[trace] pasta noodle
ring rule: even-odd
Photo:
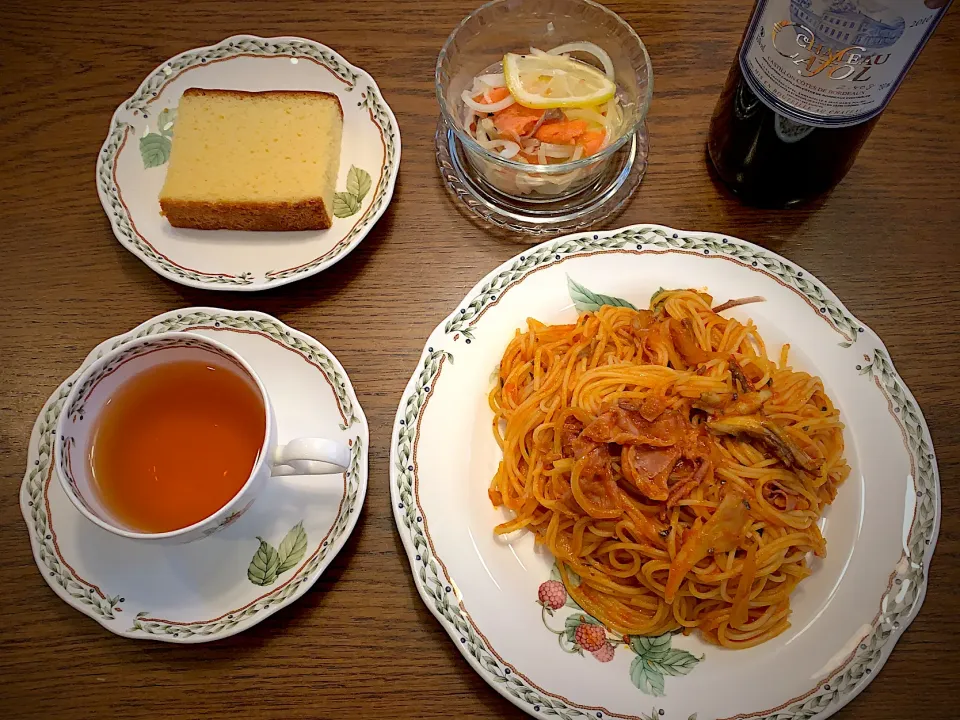
[[[493,429],[504,456],[488,492],[494,506],[508,508],[514,516],[494,529],[500,535],[527,528],[552,552],[569,595],[610,629],[625,635],[658,635],[671,630],[699,631],[706,640],[735,649],[762,643],[789,628],[790,594],[808,572],[807,553],[825,556],[826,544],[816,523],[850,471],[843,457],[843,425],[819,378],[789,367],[789,345],[772,361],[756,326],[719,315],[708,294],[689,290],[658,291],[649,310],[607,306],[581,314],[574,325],[546,325],[530,318],[526,332],[518,332],[506,348],[489,401],[494,413]]]

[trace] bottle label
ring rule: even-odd
[[[879,114],[884,108],[952,0],[759,0],[738,57],[745,80],[756,95],[779,114],[796,123],[820,127],[842,127],[861,123]]]

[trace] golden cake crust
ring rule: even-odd
[[[276,90],[254,91],[198,88],[194,87],[184,91],[182,95],[186,97],[196,96],[201,97],[229,97],[240,98],[253,96],[258,97],[281,96],[279,97],[294,98],[298,97],[307,98],[325,97],[334,101],[341,119],[343,118],[342,106],[338,96],[334,94],[320,91],[302,90]]]
[[[162,212],[173,227],[208,230],[288,231],[329,229],[332,224],[332,214],[319,197],[296,202],[209,202],[178,200],[165,198],[160,201]]]

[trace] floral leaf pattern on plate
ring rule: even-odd
[[[305,554],[307,543],[307,535],[303,527],[303,519],[286,534],[278,549],[257,535],[260,544],[248,567],[247,574],[248,579],[255,585],[264,586],[273,584],[280,575],[296,567]]]
[[[345,192],[339,192],[335,193],[333,205],[333,212],[336,217],[341,218],[350,217],[358,212],[362,201],[371,188],[371,178],[369,173],[355,166],[351,166],[348,172]]]
[[[699,661],[695,656],[686,651],[678,649],[668,649],[664,658],[658,661],[650,661],[650,665],[664,675],[678,676],[688,674]]]
[[[567,278],[568,290],[577,312],[594,311],[605,305],[617,307],[623,307],[636,310],[637,308],[629,302],[623,299],[611,296],[599,294],[593,292],[574,280],[568,274]]]
[[[669,633],[656,637],[634,636],[630,638],[630,644],[631,648],[636,654],[649,660],[658,661],[666,657],[670,650],[671,640],[671,635]]]
[[[158,115],[157,127],[160,134],[167,137],[173,137],[173,128],[176,120],[177,110],[175,109],[166,108]]]
[[[371,185],[371,176],[366,171],[351,165],[347,179],[347,192],[356,197],[358,204],[366,196],[370,189]]]
[[[140,138],[139,147],[142,161],[145,169],[162,166],[168,162],[172,146],[173,129],[176,118],[176,109],[165,108],[158,114],[156,131],[149,130]]]
[[[643,657],[638,656],[633,659],[630,668],[630,676],[633,683],[640,691],[646,694],[656,696],[663,696],[665,693],[665,685],[664,676],[660,673],[653,669]]]
[[[307,547],[307,535],[303,527],[303,522],[302,520],[290,530],[284,538],[278,549],[278,559],[279,563],[277,574],[281,574],[296,567],[304,555]]]
[[[347,192],[339,192],[334,195],[333,209],[334,215],[339,218],[345,218],[354,215],[359,209],[359,202],[355,196]]]
[[[139,145],[142,160],[145,169],[162,166],[168,161],[172,144],[171,140],[168,136],[157,133],[149,133],[140,138]]]
[[[256,585],[264,586],[272,584],[277,579],[278,561],[277,550],[258,535],[259,547],[255,553],[248,567],[247,575],[249,580]]]

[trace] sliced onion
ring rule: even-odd
[[[462,94],[461,97],[465,105],[479,112],[488,113],[494,113],[504,109],[514,104],[515,100],[512,95],[509,95],[502,100],[495,103],[484,104],[476,102],[466,89]]]
[[[622,119],[622,115],[616,99],[611,99],[605,106],[604,122],[605,136],[602,147],[606,147],[615,142],[619,135]]]
[[[559,46],[547,51],[547,55],[559,55],[574,52],[583,52],[594,56],[600,61],[607,77],[611,80],[615,80],[614,66],[611,58],[604,50],[594,43],[586,42],[573,42]]]
[[[614,130],[618,130],[622,124],[623,120],[623,112],[619,103],[615,98],[607,103],[606,110],[606,115],[610,122]]]
[[[510,159],[516,156],[520,151],[520,145],[513,141],[499,138],[489,139],[484,132],[479,127],[475,140],[485,149],[493,152],[497,152],[500,156],[506,159]]]
[[[520,150],[520,145],[512,141],[508,140],[497,139],[489,142],[491,149],[502,148],[499,153],[500,156],[506,159],[510,159],[516,156]]]
[[[578,169],[559,175],[551,176],[549,181],[557,188],[557,192],[560,192],[568,188],[582,175],[583,171],[582,169]]]
[[[548,53],[537,48],[531,46],[530,51],[531,51],[531,55],[536,56],[546,56]]]
[[[605,116],[593,108],[568,108],[565,112],[568,120],[583,120],[599,127],[605,129],[607,124]]]
[[[474,79],[493,89],[505,86],[505,78],[503,73],[493,73],[491,74],[486,74],[478,76]]]
[[[574,147],[570,145],[566,145],[547,143],[541,143],[540,149],[543,150],[545,156],[550,158],[563,159],[568,159],[574,154]]]
[[[538,148],[537,153],[539,164],[543,165],[547,164],[547,159],[546,152],[544,147],[545,143],[541,143]]]
[[[472,85],[467,92],[472,98],[483,93],[485,88],[475,77],[472,84]]]
[[[517,172],[515,178],[515,182],[517,189],[521,194],[525,194],[534,189],[535,184],[529,174]]]
[[[477,115],[475,111],[468,107],[465,107],[464,112],[462,126],[469,134],[470,132],[470,127]]]
[[[486,117],[479,120],[479,124],[489,135],[495,131],[495,125],[492,119]]]

